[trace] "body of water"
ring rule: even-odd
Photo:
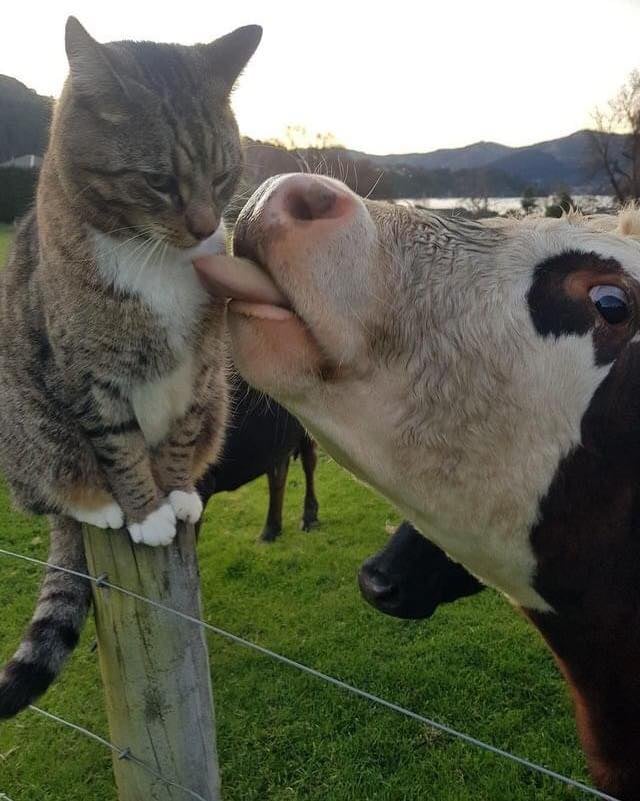
[[[462,208],[472,211],[478,208],[481,200],[473,200],[467,197],[446,198],[428,197],[427,198],[411,199],[397,201],[408,205],[418,204],[434,210]],[[614,200],[611,196],[603,195],[573,195],[572,199],[584,213],[593,213],[599,210],[608,210],[614,208]],[[499,214],[506,214],[514,211],[518,212],[522,210],[521,197],[489,197],[487,201],[488,209]],[[546,206],[554,204],[554,196],[535,197],[538,209],[543,210]]]

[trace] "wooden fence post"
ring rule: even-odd
[[[129,747],[132,754],[165,778],[190,790],[191,794],[167,785],[132,761],[114,756],[114,770],[119,801],[184,801],[200,797],[208,801],[219,801],[220,796],[213,702],[207,645],[204,631],[201,627],[114,590],[93,587],[99,655],[112,743],[121,748]],[[177,539],[172,546],[152,548],[133,544],[125,531],[111,532],[85,527],[84,539],[89,571],[96,576],[107,573],[108,581],[201,619],[200,587],[193,526],[180,524]]]

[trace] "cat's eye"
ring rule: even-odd
[[[619,287],[611,285],[601,285],[590,288],[589,294],[591,299],[599,313],[608,324],[616,325],[626,321],[630,314],[630,305],[627,297],[624,291]]]
[[[160,193],[170,195],[177,195],[179,192],[178,183],[175,177],[171,175],[160,173],[145,172],[143,174],[146,181],[151,188]]]
[[[218,174],[214,177],[212,182],[214,187],[218,187],[224,184],[228,179],[231,175],[231,170],[227,170]]]

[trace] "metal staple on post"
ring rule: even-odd
[[[44,561],[0,548],[0,554],[81,577],[95,584],[100,579],[103,586],[172,615],[176,616],[205,630],[210,631],[235,643],[241,645],[362,698],[449,735],[466,743],[511,761],[523,767],[574,788],[588,795],[607,801],[619,801],[621,800],[590,786],[533,762],[491,745],[464,733],[345,682],[222,629],[198,618],[153,600],[105,579],[54,565]],[[95,739],[103,740],[96,735],[90,734]],[[77,729],[74,724],[67,724]]]
[[[177,783],[167,778],[135,756],[129,747],[122,749],[99,735],[79,725],[53,714],[34,705],[30,705],[29,709],[54,722],[97,742],[110,750],[120,759],[127,759],[168,787],[180,790],[187,796],[198,801],[210,801],[192,790]],[[4,801],[3,797],[0,793],[0,801]]]

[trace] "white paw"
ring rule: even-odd
[[[118,529],[123,527],[124,523],[124,516],[121,508],[114,500],[104,506],[96,509],[89,509],[78,507],[72,507],[69,511],[70,516],[82,523],[86,523],[102,529]]]
[[[141,543],[152,546],[167,545],[172,542],[176,534],[176,516],[172,507],[169,503],[164,503],[152,512],[140,523],[134,523],[127,525],[132,540],[136,543]]]
[[[203,505],[199,495],[196,491],[186,492],[178,490],[170,491],[169,497],[169,501],[173,509],[178,520],[194,523],[198,522],[203,512]]]

